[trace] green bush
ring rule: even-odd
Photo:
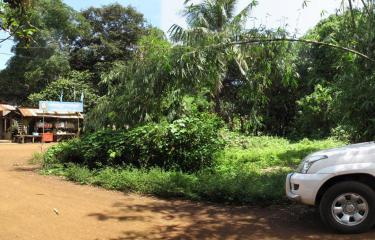
[[[340,146],[346,143],[331,139],[316,141],[304,140],[292,143],[285,139],[270,137],[247,137],[225,131],[221,133],[227,143],[226,148],[219,154],[215,156],[215,164],[195,172],[188,173],[180,171],[163,169],[159,167],[141,168],[128,167],[122,168],[107,167],[100,169],[90,170],[84,166],[66,164],[64,168],[60,165],[51,166],[43,171],[47,174],[64,175],[67,179],[82,183],[92,184],[115,190],[120,190],[126,192],[135,192],[165,197],[180,197],[197,200],[207,200],[217,202],[244,203],[249,204],[267,204],[285,201],[284,187],[286,174],[294,169],[306,155],[317,150]]]
[[[295,128],[294,135],[297,137],[303,136],[313,138],[323,138],[329,136],[331,130],[335,125],[333,117],[333,96],[332,89],[323,86],[318,83],[315,87],[314,92],[309,95],[305,96],[297,102],[298,111],[296,117],[295,124]]]
[[[55,164],[64,163],[74,162],[75,163],[84,163],[80,160],[82,159],[82,155],[80,147],[81,140],[77,139],[72,140],[60,143],[49,148],[44,155],[44,159],[43,164],[47,167]]]
[[[82,164],[91,168],[100,168],[108,166],[132,166],[138,168],[143,168],[160,167],[164,169],[172,169],[181,170],[185,172],[194,172],[213,164],[214,154],[223,148],[223,143],[217,130],[222,122],[207,114],[199,117],[186,117],[175,121],[171,123],[163,122],[158,124],[154,123],[150,123],[127,131],[112,131],[108,130],[86,135],[80,140],[75,140],[57,145],[51,148],[46,155],[46,162],[53,162]]]

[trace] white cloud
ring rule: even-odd
[[[331,14],[335,12],[335,9],[339,7],[341,0],[312,0],[308,2],[307,7],[303,8],[302,6],[303,0],[284,0],[280,1],[270,0],[260,0],[258,6],[255,7],[252,16],[256,18],[256,20],[249,23],[250,27],[255,24],[256,25],[262,24],[267,26],[267,28],[275,28],[286,25],[289,31],[293,32],[297,29],[299,34],[304,34],[307,30],[311,28],[322,19],[321,13],[326,10],[327,14]],[[241,4],[248,2],[248,0],[240,0]]]
[[[260,0],[258,6],[255,7],[251,16],[252,17],[247,24],[249,28],[261,25],[259,24],[266,25],[267,28],[275,28],[286,25],[289,31],[294,33],[297,28],[300,35],[302,34],[312,27],[321,19],[321,12],[324,10],[329,14],[334,13],[335,9],[339,7],[341,0],[311,0],[306,8],[302,9],[303,0]],[[186,27],[186,23],[184,19],[181,15],[184,0],[161,0],[161,28],[166,31],[175,23]],[[244,8],[251,0],[239,0],[238,11]]]

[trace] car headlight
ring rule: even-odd
[[[303,174],[306,174],[314,163],[321,160],[328,158],[328,156],[324,155],[316,155],[314,156],[309,156],[304,159],[301,163],[297,170],[299,172]]]

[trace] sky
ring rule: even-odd
[[[260,24],[264,25],[268,28],[276,28],[285,25],[290,32],[299,36],[303,35],[306,31],[314,26],[322,17],[322,11],[324,10],[323,18],[334,12],[339,7],[341,0],[309,0],[306,8],[302,8],[303,0],[258,0],[259,4],[255,7],[251,13],[251,17],[247,23],[247,27],[259,26]],[[130,5],[134,7],[143,14],[149,23],[162,29],[167,32],[171,25],[176,23],[182,26],[186,26],[184,19],[181,15],[184,0],[95,0],[62,0],[67,4],[77,10],[85,9],[91,6],[100,7],[100,6],[116,2],[126,6]],[[12,41],[8,41],[0,44],[0,69],[5,68],[6,63],[11,56]],[[251,0],[239,0],[238,11],[245,7]],[[0,39],[4,38],[4,33],[0,33]]]

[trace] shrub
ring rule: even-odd
[[[319,84],[315,86],[314,92],[309,95],[304,96],[303,98],[297,101],[298,111],[296,118],[295,125],[296,128],[294,134],[297,138],[301,136],[315,138],[323,138],[329,136],[331,128],[333,128],[335,124],[333,118],[333,104],[332,89],[323,86]]]
[[[60,143],[49,148],[44,155],[44,160],[43,162],[44,166],[49,166],[60,163],[66,163],[70,162],[79,163],[83,163],[82,158],[82,153],[80,148],[81,140],[77,139],[74,139],[69,141]]]
[[[71,163],[82,164],[91,168],[99,168],[109,166],[130,166],[141,168],[160,167],[164,169],[175,169],[187,172],[194,172],[212,165],[215,153],[223,147],[223,143],[217,130],[220,126],[221,122],[216,118],[209,115],[202,115],[198,117],[186,117],[175,121],[171,123],[163,122],[158,124],[154,123],[150,123],[127,131],[113,131],[111,130],[101,131],[84,136],[81,140],[75,140],[60,144],[51,148],[46,155],[46,163],[57,161],[61,163]]]
[[[270,137],[248,137],[228,132],[222,132],[228,146],[219,154],[215,156],[215,164],[207,168],[191,173],[152,167],[147,169],[130,167],[121,168],[107,167],[101,169],[91,170],[83,166],[67,164],[64,169],[57,165],[43,171],[47,174],[64,175],[67,179],[83,183],[90,183],[110,189],[120,190],[126,192],[135,192],[147,194],[152,194],[163,197],[180,197],[197,200],[207,200],[217,202],[244,203],[249,204],[263,204],[278,203],[286,200],[284,190],[285,178],[286,174],[294,169],[305,156],[312,152],[322,149],[340,146],[345,143],[331,139],[316,141],[312,141],[305,139],[296,143],[292,143],[285,139]]]

